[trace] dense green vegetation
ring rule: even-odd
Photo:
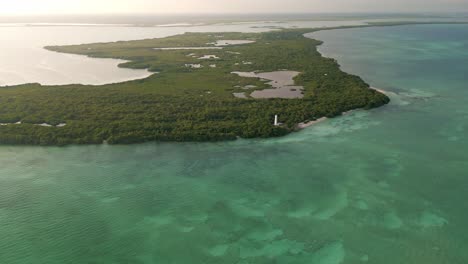
[[[302,35],[313,30],[296,29],[257,34],[227,33],[192,33],[160,39],[54,47],[46,47],[53,51],[86,55],[91,57],[124,59],[130,61],[119,66],[138,69],[148,69],[156,73],[146,79],[99,86],[84,85],[44,86],[32,84],[0,88],[0,123],[14,123],[21,120],[22,124],[0,126],[0,144],[32,144],[51,145],[108,143],[115,144],[133,143],[149,141],[205,141],[232,140],[238,137],[247,138],[282,136],[295,130],[297,123],[324,117],[335,117],[346,111],[359,108],[374,108],[390,102],[386,96],[372,89],[359,77],[342,72],[335,60],[322,57],[316,48],[322,42],[306,38]],[[230,72],[235,71],[275,71],[282,69],[294,70],[303,73],[296,78],[296,83],[305,87],[303,99],[236,99],[231,93],[245,91],[238,87],[250,84],[262,89],[269,87],[264,82],[250,78],[242,78]],[[229,46],[219,50],[154,50],[159,47],[201,47],[220,39],[235,39],[256,40],[254,44]],[[216,55],[221,59],[203,60],[188,55],[194,53],[200,56],[209,54]],[[272,125],[274,114],[279,114],[284,126],[276,127]],[[43,127],[35,125],[41,123],[56,124],[66,123],[66,127]],[[193,69],[186,67],[186,63],[203,64],[203,69]],[[253,63],[243,65],[242,61],[248,61]],[[216,63],[216,68],[208,67]]]

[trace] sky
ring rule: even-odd
[[[291,13],[298,12],[302,13],[364,12],[468,12],[468,0],[0,0],[0,15],[22,15],[95,14],[156,13],[262,13]]]

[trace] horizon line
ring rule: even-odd
[[[14,14],[0,13],[0,16],[16,17],[45,16],[80,16],[151,16],[156,15],[161,16],[190,15],[239,15],[243,16],[250,15],[427,15],[450,14],[464,14],[468,15],[468,10],[464,11],[340,11],[300,12],[290,11],[292,12],[252,12],[248,13],[242,12],[133,12],[105,13],[107,12],[99,13],[70,13],[66,12],[62,13],[49,13],[51,14],[43,13],[36,14],[30,13]]]

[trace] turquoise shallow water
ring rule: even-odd
[[[468,26],[417,26],[324,31],[313,34],[326,43],[321,49],[326,55],[336,57],[346,70],[359,75],[375,86],[389,91],[393,102],[388,106],[370,111],[357,111],[283,138],[266,140],[240,140],[235,142],[194,144],[149,144],[129,146],[77,146],[62,148],[22,147],[0,147],[0,263],[138,263],[301,263],[324,264],[355,263],[389,263],[460,264],[468,262],[468,176],[468,111],[467,100]]]

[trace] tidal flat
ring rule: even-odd
[[[257,78],[270,81],[265,83],[273,88],[253,91],[250,95],[253,98],[282,98],[286,99],[299,98],[303,98],[303,91],[304,87],[300,86],[295,86],[294,78],[298,76],[300,72],[281,70],[283,71],[267,72],[231,72],[242,77],[253,78]],[[244,86],[248,88],[253,86]]]

